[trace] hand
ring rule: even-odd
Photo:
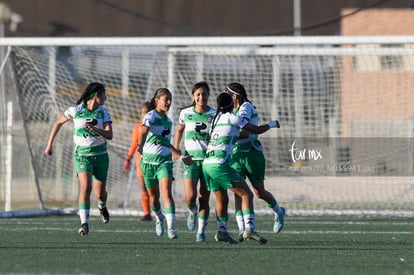
[[[85,128],[89,131],[95,133],[96,131],[96,130],[95,126],[91,123],[85,123]]]
[[[181,159],[186,165],[191,165],[195,162],[191,159],[193,158],[189,155],[185,156],[182,156]]]
[[[44,152],[47,156],[51,156],[52,154],[52,148],[48,146],[48,147],[45,148]]]
[[[130,169],[130,161],[129,159],[125,159],[123,167],[124,174],[125,173]]]
[[[268,124],[270,128],[280,128],[280,124],[278,120],[273,120],[275,121],[270,121]]]

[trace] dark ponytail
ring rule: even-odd
[[[105,92],[105,87],[103,84],[96,82],[92,82],[86,87],[82,95],[78,100],[76,103],[77,105],[83,102],[86,106],[87,101],[95,96],[95,94],[103,94],[101,93]]]
[[[232,97],[227,93],[223,92],[224,93],[219,94],[217,98],[217,110],[211,124],[210,129],[209,135],[207,140],[207,144],[209,143],[211,135],[214,129],[221,114],[224,113],[230,112],[232,111],[234,106]]]
[[[237,99],[240,106],[241,105],[246,101],[251,103],[251,102],[247,97],[247,93],[243,85],[239,83],[235,82],[232,83],[231,83],[226,87],[226,91],[237,95]]]

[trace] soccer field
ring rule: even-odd
[[[113,217],[109,224],[101,224],[97,216],[91,216],[89,236],[82,237],[77,234],[79,223],[78,216],[46,217],[19,219],[0,219],[0,273],[51,274],[412,274],[414,267],[414,220],[409,218],[399,218],[379,217],[375,218],[359,217],[286,217],[286,225],[284,231],[277,235],[271,233],[272,224],[270,216],[257,216],[257,229],[269,242],[263,246],[253,241],[247,241],[234,245],[215,242],[213,238],[216,227],[214,218],[210,218],[206,243],[195,243],[195,233],[187,230],[184,216],[179,216],[177,222],[178,240],[169,240],[166,236],[156,237],[153,222],[139,222],[136,217]],[[230,232],[236,237],[236,224],[230,223]]]

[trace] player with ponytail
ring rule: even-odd
[[[258,138],[258,134],[243,129],[233,151],[231,159],[231,166],[245,178],[247,177],[251,183],[257,197],[265,201],[274,212],[274,224],[273,229],[275,233],[281,232],[284,224],[285,209],[279,205],[272,193],[266,190],[264,184],[265,168],[266,164],[262,146]],[[259,121],[258,115],[255,106],[248,100],[246,91],[243,85],[235,82],[228,85],[225,90],[233,99],[235,109],[234,113],[254,125],[258,125]],[[243,233],[245,228],[245,224],[241,207],[241,199],[236,193],[235,199],[236,220],[239,228],[239,241],[243,241]],[[279,128],[280,124],[276,121],[275,127]]]
[[[221,241],[231,243],[238,243],[228,235],[228,206],[229,200],[227,190],[234,192],[242,201],[242,206],[243,216],[245,220],[246,228],[243,234],[243,240],[251,239],[263,244],[268,241],[259,235],[255,230],[255,218],[252,193],[248,191],[248,187],[245,181],[230,165],[230,157],[233,151],[234,145],[239,137],[240,129],[244,129],[259,134],[264,133],[272,127],[276,125],[276,121],[272,121],[267,124],[257,126],[249,123],[242,117],[233,114],[233,101],[230,95],[226,93],[221,93],[217,98],[217,112],[213,120],[211,125],[206,157],[203,162],[203,172],[207,187],[216,196],[216,205],[215,207],[218,230],[215,236],[216,241]]]
[[[56,121],[50,133],[47,145],[44,151],[46,155],[51,156],[53,144],[55,138],[63,124],[70,120],[74,122],[74,128],[73,135],[75,148],[74,157],[74,162],[77,175],[78,175],[80,187],[78,203],[79,207],[79,215],[81,222],[81,226],[78,231],[80,235],[87,235],[89,231],[90,196],[92,188],[97,199],[102,223],[108,223],[110,217],[106,206],[107,196],[106,185],[109,163],[109,159],[107,151],[107,141],[113,138],[111,117],[107,109],[103,106],[107,98],[104,85],[100,83],[94,82],[88,85],[75,105],[67,109]]]

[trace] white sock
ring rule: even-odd
[[[248,229],[254,229],[255,227],[255,214],[245,214],[243,215],[244,219],[245,228]]]
[[[244,216],[242,215],[236,215],[236,222],[239,229],[239,231],[243,231],[245,228]]]
[[[81,224],[88,223],[89,218],[89,214],[90,210],[88,209],[79,209],[79,214],[81,222]]]
[[[198,227],[197,234],[200,234],[205,233],[205,229],[208,223],[208,219],[205,220],[199,217],[198,220]]]
[[[175,222],[176,218],[175,213],[167,213],[169,214],[165,214],[166,219],[167,223],[167,226],[168,230],[174,230],[175,228]]]

